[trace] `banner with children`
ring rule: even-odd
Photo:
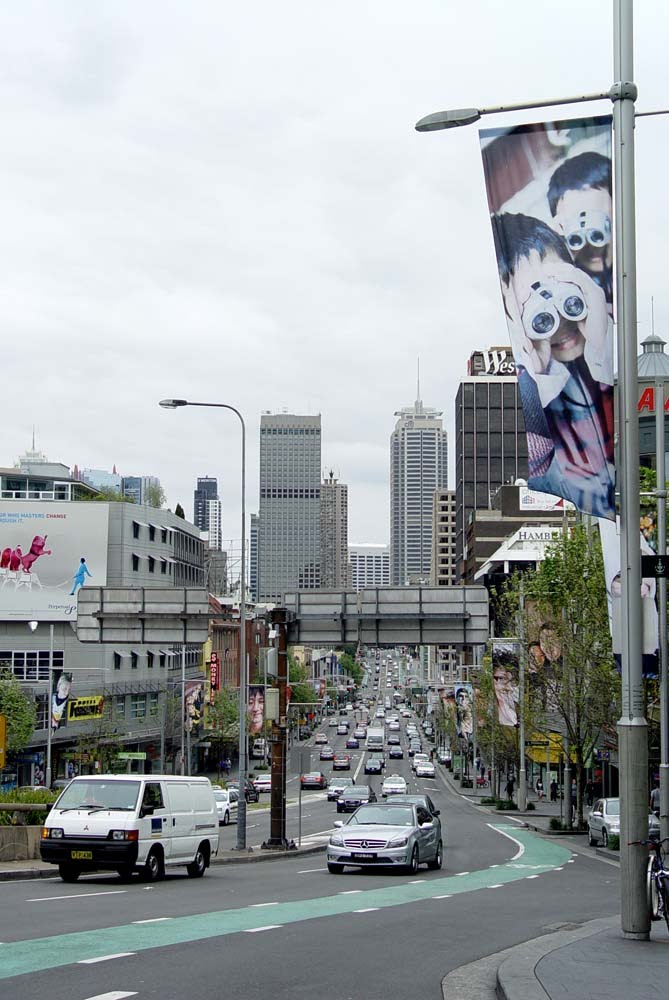
[[[517,372],[528,443],[528,487],[563,498],[585,513],[612,519],[615,515],[613,380],[613,266],[611,120],[610,116],[480,130],[485,179],[504,307]]]

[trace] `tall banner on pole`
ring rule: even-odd
[[[528,442],[529,488],[570,500],[580,511],[601,517],[615,519],[614,423],[613,406],[613,330],[611,120],[610,116],[480,130],[484,171],[504,307],[517,373]]]
[[[517,708],[520,696],[519,683],[520,644],[517,639],[494,639],[492,643],[492,661],[494,692],[499,725],[515,727],[518,723]]]

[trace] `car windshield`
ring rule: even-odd
[[[609,800],[606,804],[606,810],[607,814],[616,816],[620,815],[620,805],[619,800]]]
[[[228,793],[225,791],[218,791],[214,790],[214,796],[217,801],[228,801]]]
[[[106,781],[102,779],[72,781],[59,797],[56,806],[59,810],[72,809],[104,810],[108,809],[119,810],[133,810],[136,805],[140,788],[140,782],[135,780],[127,780]]]
[[[359,808],[352,816],[349,825],[380,825],[403,826],[415,826],[412,808],[408,806],[402,807],[381,807],[373,805],[367,805]]]
[[[369,795],[367,786],[352,786],[346,788],[345,795],[355,797],[365,796]]]

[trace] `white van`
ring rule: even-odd
[[[58,865],[61,879],[73,883],[83,871],[113,870],[126,879],[137,869],[150,881],[161,879],[167,867],[185,866],[190,877],[201,877],[219,849],[219,822],[213,788],[207,778],[166,775],[119,775],[82,776],[73,779],[57,800],[48,815],[42,831],[40,850],[42,860]]]

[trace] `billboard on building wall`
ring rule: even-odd
[[[101,502],[42,502],[0,501],[0,605],[3,619],[48,621],[77,620],[77,591],[88,583],[106,587],[107,578],[108,504]]]

